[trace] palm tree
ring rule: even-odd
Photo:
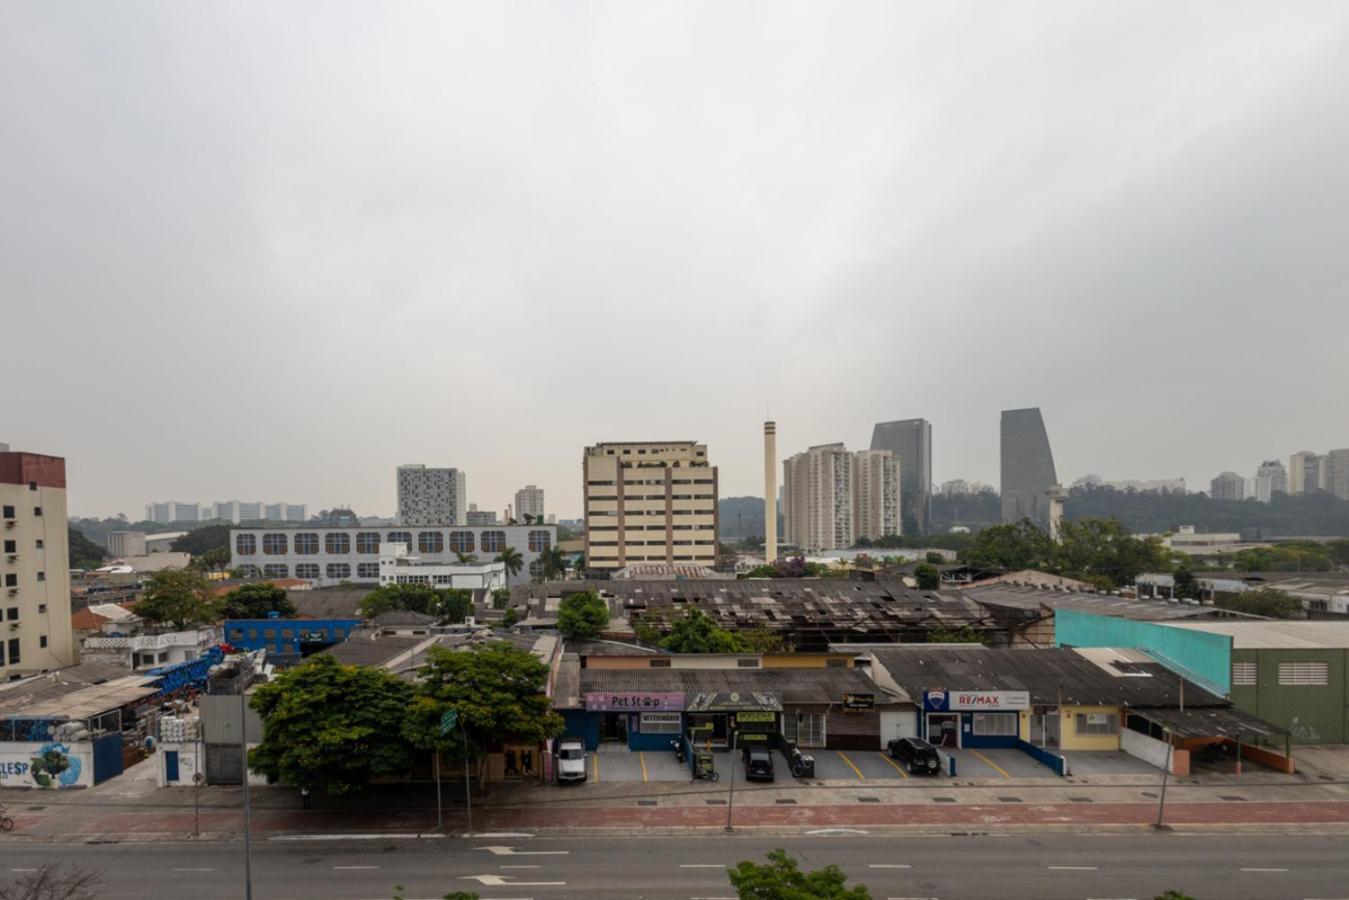
[[[466,565],[470,565],[478,563],[478,558],[476,554],[457,552],[455,554],[459,564]]]
[[[551,580],[566,572],[566,560],[565,555],[559,547],[554,546],[542,552],[539,560],[544,581]]]
[[[523,567],[523,559],[522,554],[513,547],[507,546],[496,557],[494,561],[504,563],[508,577],[513,577],[519,573]]]

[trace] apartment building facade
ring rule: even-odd
[[[74,641],[71,618],[65,460],[60,457],[4,450],[0,455],[0,577],[0,610],[4,614],[0,632],[0,680],[11,680],[78,663],[78,648]]]
[[[544,490],[531,483],[515,493],[515,516],[519,521],[524,522],[526,516],[531,516],[534,521],[545,521]]]
[[[420,464],[408,464],[397,467],[398,521],[403,524],[448,526],[466,524],[467,501],[466,472],[452,467],[430,467]]]
[[[1227,471],[1220,474],[1210,482],[1210,498],[1216,500],[1241,500],[1245,498],[1245,479],[1235,472]]]
[[[585,550],[586,568],[602,572],[620,569],[637,562],[686,563],[711,567],[716,564],[718,535],[718,469],[708,461],[706,445],[691,441],[601,443],[585,448],[583,455],[583,491],[586,522]]]
[[[853,453],[840,443],[814,446],[783,461],[784,540],[811,552],[849,548],[861,537],[872,539],[902,533],[902,462],[889,450],[865,450]]]

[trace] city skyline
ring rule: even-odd
[[[1349,446],[1335,411],[1349,377],[1342,198],[1349,189],[1349,130],[1340,86],[1349,81],[1349,6],[1342,4],[1047,4],[1036,16],[1016,7],[857,5],[846,16],[824,7],[602,6],[588,13],[531,6],[388,8],[372,30],[364,5],[332,2],[318,18],[293,7],[7,4],[0,34],[0,119],[7,164],[0,172],[0,285],[7,296],[5,357],[24,387],[0,397],[0,441],[68,459],[72,514],[136,514],[148,497],[272,496],[387,515],[395,510],[388,473],[408,459],[463,468],[481,509],[502,509],[522,483],[538,483],[560,517],[581,510],[575,455],[593,442],[633,437],[706,441],[724,473],[723,496],[759,494],[764,404],[789,448],[838,440],[864,448],[874,423],[921,415],[934,426],[932,478],[997,481],[999,410],[1038,405],[1054,422],[1054,454],[1065,479],[1096,471],[1120,478],[1184,477],[1193,485],[1307,448]],[[1202,336],[1203,352],[1180,352],[1172,336]]]

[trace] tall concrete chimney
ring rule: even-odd
[[[765,561],[770,564],[777,560],[777,529],[776,525],[777,501],[776,425],[774,421],[765,421],[764,426],[764,475]]]

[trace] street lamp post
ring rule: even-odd
[[[732,735],[731,755],[730,766],[730,794],[728,808],[727,822],[725,828],[725,832],[733,832],[732,820],[734,799],[735,770],[736,754],[739,732],[737,729]]]
[[[248,757],[246,734],[246,685],[240,685],[240,740],[242,777],[244,804],[245,872],[246,885],[245,900],[252,900],[251,869],[251,801],[248,777],[249,773],[247,755]]]

